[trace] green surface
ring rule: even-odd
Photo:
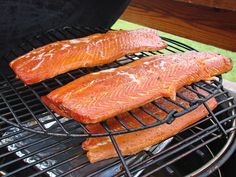
[[[222,49],[209,45],[208,45],[194,41],[184,38],[167,33],[160,31],[159,30],[160,35],[164,37],[169,37],[167,38],[173,39],[188,45],[200,51],[213,51],[221,54],[231,58],[233,62],[234,67],[232,71],[228,72],[228,73],[223,75],[223,78],[228,80],[235,81],[236,83],[236,52],[233,52]],[[143,26],[132,23],[122,20],[118,20],[112,27],[112,29],[135,29],[143,27]]]

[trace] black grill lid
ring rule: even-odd
[[[26,37],[31,36],[43,31],[46,31],[52,28],[70,25],[74,24],[78,24],[78,26],[91,26],[93,27],[98,26],[108,28],[118,19],[129,3],[130,0],[121,0],[117,1],[105,0],[49,0],[45,1],[39,0],[0,0],[0,45],[0,56],[17,43]]]

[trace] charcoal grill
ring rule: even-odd
[[[180,175],[207,175],[214,171],[226,161],[236,148],[235,134],[236,124],[235,116],[236,105],[234,100],[222,86],[222,79],[220,75],[211,81],[201,81],[185,87],[187,89],[197,94],[199,99],[195,100],[191,100],[177,92],[179,98],[189,102],[191,107],[187,108],[175,101],[165,98],[165,99],[184,109],[181,113],[174,110],[170,110],[158,104],[155,101],[151,103],[169,114],[162,120],[143,107],[138,108],[155,118],[157,122],[150,124],[146,124],[142,122],[140,118],[131,111],[128,113],[140,123],[140,127],[131,129],[118,117],[114,117],[124,128],[124,130],[112,131],[104,120],[101,124],[107,132],[94,134],[88,131],[83,124],[73,120],[62,117],[54,113],[41,102],[40,96],[44,95],[57,88],[77,78],[89,73],[120,66],[144,57],[161,53],[172,53],[189,51],[196,49],[168,38],[162,38],[168,43],[168,48],[155,52],[142,52],[123,57],[114,62],[101,66],[78,69],[34,85],[26,86],[19,80],[16,79],[14,74],[8,66],[9,62],[19,56],[35,48],[55,41],[80,37],[99,32],[105,32],[108,30],[101,28],[95,28],[72,26],[67,26],[62,28],[52,29],[42,34],[39,34],[33,37],[24,39],[23,43],[13,49],[1,58],[1,67],[0,84],[0,133],[2,137],[0,139],[0,157],[1,161],[0,168],[1,173],[7,176],[16,176],[22,174],[26,174],[30,176],[61,176],[72,175],[76,176],[79,174],[83,176],[105,176],[109,175],[120,176],[124,175],[131,176],[147,176],[163,172],[163,170],[169,174],[176,175],[178,174],[173,166],[177,166],[180,162],[194,154],[201,159],[204,160],[204,164],[198,165],[189,171],[185,171]],[[115,140],[114,136],[125,133],[137,131],[156,126],[165,123],[171,123],[179,117],[195,109],[202,104],[208,109],[209,113],[208,117],[183,130],[180,134],[136,155],[128,156],[123,157]],[[109,136],[120,158],[115,158],[92,164],[89,163],[81,147],[81,143],[88,137],[97,137],[100,136]],[[205,102],[214,96],[218,102],[218,106],[212,113]],[[198,88],[206,91],[208,95],[203,95],[198,92]],[[210,153],[211,157],[206,157],[206,153]],[[14,165],[23,162],[19,167]],[[215,144],[218,144],[216,149]]]

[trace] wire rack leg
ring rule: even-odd
[[[112,142],[115,149],[118,155],[118,158],[119,156],[121,162],[124,167],[126,173],[128,177],[131,177],[132,176],[130,171],[124,159],[122,154],[116,141],[113,135],[111,135],[111,130],[108,125],[107,122],[102,122],[101,124],[106,131],[109,132],[109,138],[111,139],[111,143]]]
[[[118,155],[122,164],[123,165],[127,175],[129,176],[127,177],[132,177],[131,172],[130,172],[126,163],[120,150],[117,143],[116,142],[115,138],[111,135],[109,136],[111,140]]]
[[[218,125],[219,128],[226,138],[228,137],[227,133],[219,121],[216,117],[215,115],[206,103],[205,102],[203,103],[205,107],[209,113],[212,117],[214,122]]]

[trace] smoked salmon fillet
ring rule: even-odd
[[[66,117],[70,117],[83,123],[96,123],[132,109],[136,108],[161,97],[169,97],[175,100],[176,90],[186,85],[202,80],[208,79],[215,75],[221,74],[231,70],[232,64],[230,59],[218,54],[210,52],[185,52],[187,53],[168,54],[146,57],[123,66],[114,69],[110,69],[86,75],[64,86],[53,91],[42,98],[46,105],[59,114]]]
[[[135,154],[168,138],[173,136],[185,128],[198,121],[209,114],[203,104],[194,110],[182,116],[177,118],[170,124],[162,124],[158,126],[151,128],[135,132],[114,136],[115,139],[121,151],[122,155],[130,155]],[[91,163],[118,156],[111,141],[109,137],[98,137],[96,138],[89,138],[84,141],[82,145],[83,149],[87,151],[87,157]],[[128,113],[124,113],[118,117],[130,128],[141,127],[140,123],[136,120]],[[157,121],[152,117],[139,109],[133,111],[144,123],[151,124]],[[162,119],[167,116],[167,114],[150,103],[144,106],[146,109],[158,116]],[[166,100],[162,98],[155,101],[169,110],[174,109],[181,112],[181,108]],[[99,124],[91,124],[86,126],[88,130],[92,133],[100,133],[105,132],[104,128]],[[111,130],[115,131],[124,129],[118,121],[114,119],[109,119],[107,122]],[[197,95],[190,91],[186,89],[180,89],[181,94],[193,100],[197,99]],[[207,103],[210,109],[213,110],[217,105],[215,98],[211,98]],[[176,101],[187,107],[189,107],[188,103],[178,98]]]
[[[142,51],[154,51],[162,49],[167,46],[161,39],[155,30],[149,29],[139,29],[137,30],[129,30],[109,31],[104,34],[94,34],[86,37],[75,39],[56,42],[33,50],[26,54],[14,60],[10,63],[10,67],[13,69],[17,76],[19,78],[26,84],[31,84],[39,82],[46,79],[51,78],[58,75],[74,69],[85,67],[90,67],[105,64],[113,61],[125,55]]]

